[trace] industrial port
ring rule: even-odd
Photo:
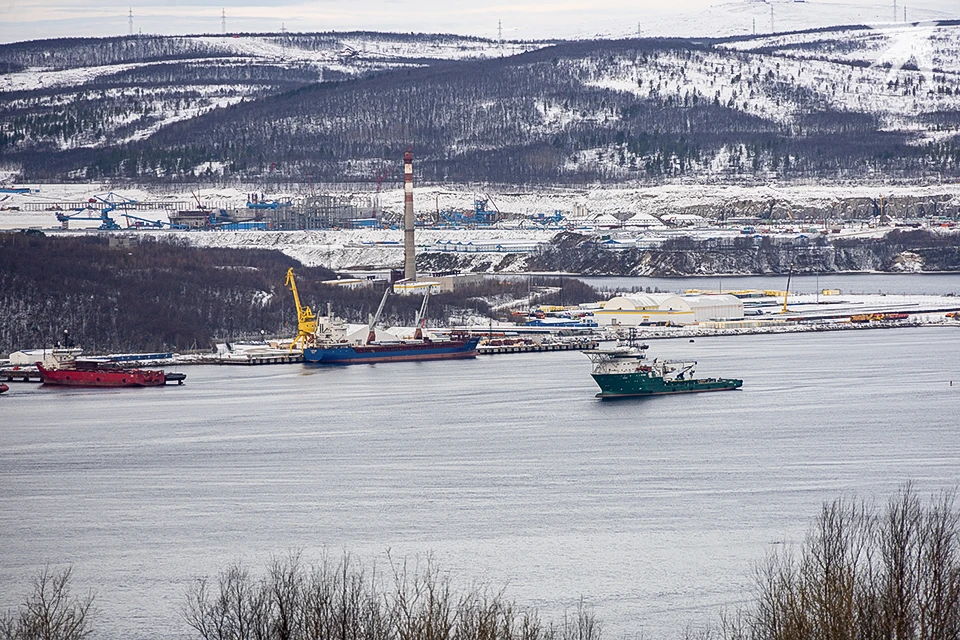
[[[603,298],[574,305],[540,305],[534,296],[511,302],[498,320],[483,317],[439,318],[427,323],[429,296],[492,277],[478,273],[418,271],[418,255],[459,254],[486,260],[533,255],[558,234],[573,232],[594,237],[593,246],[613,253],[655,246],[676,238],[708,239],[710,246],[775,244],[794,258],[835,238],[878,237],[894,228],[927,228],[954,234],[957,211],[942,202],[934,214],[910,218],[911,207],[894,208],[891,198],[877,197],[866,210],[816,220],[814,214],[775,216],[772,203],[765,214],[709,220],[691,212],[656,216],[639,211],[631,215],[593,214],[580,202],[569,212],[503,213],[490,196],[475,195],[472,210],[442,209],[437,195],[433,213],[417,212],[414,205],[413,153],[405,152],[402,215],[382,203],[381,186],[360,198],[312,194],[295,199],[268,197],[261,192],[247,192],[245,206],[211,205],[193,191],[193,203],[174,199],[140,200],[111,191],[82,200],[52,199],[40,189],[7,189],[2,220],[23,220],[41,215],[58,221],[47,233],[85,233],[78,226],[109,235],[111,246],[137,241],[140,233],[171,234],[203,247],[210,238],[244,246],[274,246],[308,264],[337,253],[343,266],[351,267],[350,254],[363,253],[369,267],[341,269],[339,278],[324,283],[331,287],[374,287],[384,291],[380,306],[365,325],[345,323],[329,309],[321,316],[300,299],[292,267],[285,282],[295,306],[297,334],[252,342],[225,341],[208,351],[106,357],[117,366],[210,364],[279,365],[437,359],[595,349],[600,343],[621,340],[628,334],[645,339],[942,325],[959,326],[960,305],[954,295],[900,296],[853,294],[834,287],[791,289],[792,261],[782,289],[724,289],[721,275],[715,288],[665,292],[610,290]],[[51,367],[64,352],[34,348],[12,353],[0,375],[10,381],[38,379],[29,373],[37,361]],[[389,294],[424,296],[414,327],[384,327],[380,317]],[[323,252],[310,254],[291,235],[310,231],[344,235]],[[910,256],[902,256],[903,272],[918,266]],[[373,239],[350,242],[350,233]],[[167,219],[151,215],[165,210]]]

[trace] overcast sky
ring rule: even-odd
[[[746,31],[759,18],[766,26],[770,7],[759,2],[720,0],[512,0],[463,2],[455,0],[188,0],[169,2],[141,0],[0,0],[0,42],[76,36],[111,36],[128,34],[128,11],[133,10],[134,32],[168,34],[221,33],[221,11],[225,11],[228,32],[357,30],[443,32],[496,38],[498,21],[502,21],[504,38],[528,39],[533,38],[622,37],[640,32],[644,35],[702,35],[718,29]],[[786,0],[774,0],[774,9],[781,14],[776,29],[799,28],[822,23],[846,23],[854,19],[870,23],[892,16],[892,0],[888,3],[871,0],[810,0],[803,4]],[[960,17],[960,0],[899,0],[909,4],[910,19]]]

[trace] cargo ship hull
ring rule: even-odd
[[[473,358],[478,354],[477,348],[480,338],[474,337],[464,340],[389,343],[369,345],[341,345],[311,348],[304,348],[304,363],[324,365],[339,365],[410,361],[420,361]]]
[[[53,385],[85,387],[137,387],[160,386],[166,384],[166,376],[162,370],[116,369],[47,369],[40,363],[36,363],[44,384]],[[183,375],[177,378],[182,380]]]
[[[602,391],[595,397],[602,398],[622,398],[733,390],[742,387],[742,380],[734,379],[711,378],[707,379],[665,379],[649,372],[640,372],[628,374],[591,374]]]

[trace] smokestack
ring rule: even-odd
[[[404,153],[404,191],[405,198],[404,221],[404,245],[405,249],[404,268],[404,278],[415,282],[416,276],[414,233],[415,223],[413,201],[413,154],[409,150]]]

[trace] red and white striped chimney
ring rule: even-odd
[[[412,281],[416,281],[416,272],[414,234],[415,222],[413,202],[413,153],[409,150],[404,153],[404,192],[405,199],[404,218],[404,246],[405,250],[404,267],[404,279]]]

